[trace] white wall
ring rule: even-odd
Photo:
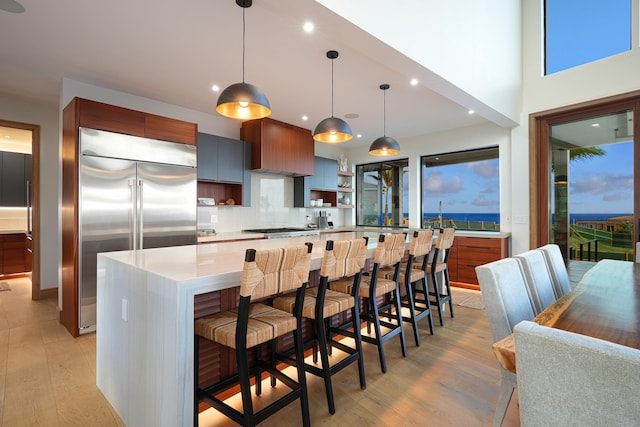
[[[40,126],[40,229],[41,233],[40,238],[41,257],[40,259],[41,289],[57,288],[58,284],[58,267],[60,260],[60,253],[61,237],[58,231],[58,203],[60,191],[60,183],[61,164],[59,158],[59,135],[58,112],[56,107],[38,104],[28,100],[0,93],[0,119]]]
[[[438,0],[315,0],[424,67],[432,73],[426,85],[432,90],[468,108],[474,108],[488,119],[505,126],[513,125],[519,120],[521,85],[521,1],[505,0],[478,1],[474,0],[444,1]],[[475,106],[470,98],[474,98],[487,107]],[[498,119],[497,114],[509,119],[513,122]]]

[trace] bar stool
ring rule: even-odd
[[[302,312],[302,316],[313,320],[315,335],[314,339],[306,343],[307,346],[314,345],[314,363],[317,363],[317,353],[315,349],[319,346],[321,361],[321,368],[313,364],[305,364],[306,371],[324,379],[329,412],[335,414],[335,406],[331,376],[357,360],[361,390],[366,388],[360,328],[360,296],[358,292],[367,252],[367,237],[351,240],[327,241],[321,266],[319,287],[307,288]],[[274,299],[272,306],[292,313],[295,301],[293,297],[285,296]],[[328,282],[339,280],[352,287],[350,294],[328,290]],[[331,318],[344,312],[351,312],[350,321],[344,323],[339,327],[332,327]],[[346,353],[346,357],[331,365],[329,361],[329,350],[333,346]],[[350,347],[335,339],[333,334],[354,338],[354,347]],[[296,363],[293,359],[281,356],[281,360],[290,363]]]
[[[195,335],[194,370],[194,425],[198,426],[198,402],[205,402],[234,421],[245,426],[254,426],[295,400],[300,399],[303,426],[310,426],[310,419],[304,365],[304,352],[302,336],[302,304],[309,275],[312,244],[308,244],[256,251],[252,248],[246,251],[241,283],[239,305],[236,309],[197,319],[194,326]],[[235,350],[238,373],[230,378],[203,388],[199,388],[199,336]],[[250,379],[255,378],[257,396],[261,391],[261,379],[263,370],[278,379],[292,390],[255,413],[252,402]],[[297,360],[297,382],[275,367],[275,338],[294,331],[294,344]],[[278,293],[296,290],[295,307],[292,314],[255,301]],[[240,387],[242,402],[241,413],[215,396],[238,383]],[[267,342],[271,343],[272,356],[270,361],[262,361],[260,345]],[[255,366],[249,366],[248,348],[256,348]]]
[[[415,342],[416,346],[420,346],[420,340],[418,326],[418,322],[422,319],[428,317],[430,334],[434,335],[434,328],[431,310],[429,300],[429,295],[426,271],[429,263],[429,256],[433,243],[433,230],[416,230],[413,234],[407,262],[401,265],[400,276],[404,285],[405,295],[401,297],[401,307],[408,309],[410,316],[403,316],[403,320],[412,324]],[[384,268],[385,278],[393,280],[394,269]]]
[[[445,228],[440,230],[437,238],[436,245],[432,260],[427,269],[433,283],[433,291],[429,292],[431,299],[431,305],[437,308],[439,317],[440,325],[444,326],[443,313],[443,305],[448,302],[449,304],[450,316],[454,318],[453,303],[451,297],[451,293],[448,266],[448,260],[450,252],[454,239],[455,228]],[[443,273],[444,287],[446,287],[446,293],[439,287],[437,276],[438,273]],[[440,253],[442,253],[442,261],[439,261]]]
[[[404,255],[406,243],[406,234],[380,235],[374,258],[374,264],[371,273],[362,277],[359,292],[360,296],[366,299],[366,310],[361,319],[368,321],[368,331],[373,323],[375,336],[362,335],[362,340],[377,346],[382,373],[386,373],[387,369],[383,344],[394,337],[399,335],[403,357],[406,357],[406,348],[401,309],[398,281],[401,260]],[[353,287],[341,281],[329,284],[331,290],[350,294]],[[394,304],[395,314],[390,308],[385,314],[379,312],[378,297],[384,302],[385,295]],[[387,279],[380,273],[381,269],[392,266],[394,270],[393,279]],[[389,329],[388,333],[382,335],[381,326]],[[381,319],[381,315],[387,316],[387,320]],[[392,318],[396,323],[391,323]]]

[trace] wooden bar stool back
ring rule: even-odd
[[[240,287],[239,308],[195,320],[195,351],[194,355],[195,373],[194,425],[198,426],[198,402],[203,401],[238,423],[247,426],[254,426],[295,400],[300,399],[303,426],[310,426],[307,390],[304,369],[304,352],[301,329],[303,299],[309,276],[312,243],[257,251],[252,248],[246,251]],[[235,350],[238,371],[237,375],[202,389],[198,382],[199,366],[199,336]],[[263,361],[261,357],[260,344],[270,342],[275,350],[275,339],[290,332],[294,332],[294,346],[298,360],[296,381],[275,368],[275,355],[272,354],[271,361]],[[255,376],[257,396],[261,391],[261,376],[264,371],[281,381],[291,389],[288,393],[256,412],[253,407],[250,378]],[[292,314],[255,301],[287,291],[296,291],[294,309]],[[242,411],[236,410],[215,396],[239,383],[242,399]],[[254,366],[249,366],[248,348],[257,348]]]
[[[435,250],[431,262],[428,267],[428,272],[433,285],[433,291],[429,292],[431,299],[431,305],[437,308],[438,312],[440,325],[444,325],[443,315],[444,305],[448,302],[449,306],[450,316],[454,318],[453,301],[452,303],[448,265],[448,260],[451,248],[454,241],[455,228],[445,228],[440,230],[437,238]],[[442,273],[443,281],[442,288],[438,281],[438,274]]]
[[[400,280],[404,284],[405,295],[401,297],[401,307],[408,309],[409,316],[403,316],[403,320],[412,324],[415,342],[416,346],[420,346],[420,341],[418,323],[423,318],[428,317],[430,334],[434,335],[434,328],[431,310],[429,300],[427,277],[427,268],[429,264],[429,257],[433,244],[433,230],[416,230],[413,234],[407,262],[402,264],[400,271]],[[385,271],[385,278],[392,279],[394,273],[393,269],[386,268]]]
[[[329,412],[335,414],[335,406],[331,376],[357,360],[361,390],[366,387],[360,329],[360,303],[359,286],[366,259],[367,247],[367,238],[360,238],[352,240],[327,241],[320,272],[320,281],[318,287],[307,288],[302,314],[304,318],[313,319],[315,338],[306,344],[314,346],[314,363],[318,362],[315,348],[319,346],[322,367],[306,363],[305,370],[324,379]],[[272,306],[290,312],[294,306],[293,298],[288,296],[276,298]],[[328,350],[334,346],[348,355],[330,365]],[[348,294],[327,289],[330,281],[341,281],[345,288],[352,289]],[[337,335],[354,338],[354,346],[350,347],[333,337]],[[339,326],[333,327],[330,320],[344,312],[344,320],[339,322]],[[291,359],[283,358],[287,363],[291,363]]]
[[[399,335],[403,357],[406,357],[406,346],[403,326],[398,279],[401,261],[404,255],[406,244],[406,234],[380,235],[374,258],[374,264],[371,273],[362,277],[359,292],[360,296],[366,299],[366,312],[361,318],[374,326],[374,336],[362,335],[362,341],[371,343],[377,346],[382,372],[386,372],[387,368],[383,344],[394,337]],[[384,308],[385,297],[394,304],[394,310],[390,310],[384,315],[387,319],[381,319],[380,302]],[[348,293],[352,290],[340,281],[329,285],[331,289],[340,292]],[[381,271],[386,267],[390,267],[394,269],[393,279],[386,279]],[[382,326],[389,329],[386,334],[382,334]]]

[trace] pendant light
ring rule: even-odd
[[[386,136],[386,91],[390,88],[390,84],[383,84],[379,86],[383,93],[383,136],[374,140],[369,149],[369,154],[380,156],[385,156],[400,154],[400,146],[397,140],[391,137]]]
[[[327,58],[331,59],[331,112],[331,117],[322,120],[316,127],[313,133],[313,139],[320,142],[329,143],[338,143],[347,141],[353,138],[352,131],[349,125],[343,120],[333,116],[333,90],[334,86],[333,81],[333,60],[339,56],[339,52],[331,50],[326,53]]]
[[[257,87],[244,81],[245,67],[245,9],[251,7],[253,0],[236,0],[236,4],[242,8],[243,20],[243,24],[242,71],[242,82],[233,84],[225,89],[220,95],[217,102],[216,111],[220,114],[227,117],[237,119],[257,119],[269,116],[271,112],[270,104],[265,94]]]

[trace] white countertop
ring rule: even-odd
[[[317,235],[272,239],[260,239],[226,242],[219,244],[196,245],[103,253],[99,255],[143,271],[151,273],[178,282],[184,282],[217,276],[220,280],[224,276],[235,275],[239,280],[239,275],[243,268],[244,256],[247,249],[266,249],[310,242],[314,244],[311,261],[312,270],[319,269],[326,240],[339,240],[355,238],[365,236],[369,237],[369,248],[372,256],[375,249],[380,232],[359,231],[355,232],[324,233]]]

